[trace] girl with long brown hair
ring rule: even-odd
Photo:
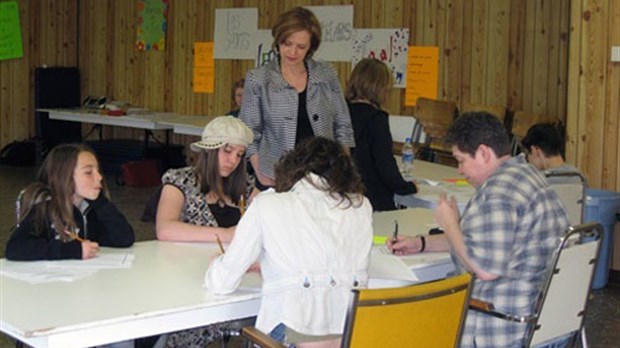
[[[82,144],[65,144],[56,147],[50,151],[40,169],[36,181],[24,189],[18,198],[18,221],[6,248],[6,258],[14,260],[73,259],[87,259],[96,256],[100,246],[121,247],[130,247],[135,239],[133,230],[127,220],[110,201],[106,184],[100,170],[96,156],[92,149]]]

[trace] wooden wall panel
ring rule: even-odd
[[[24,41],[24,58],[0,62],[0,145],[34,135],[33,104],[33,68],[38,65],[78,65],[82,73],[82,95],[103,95],[157,111],[210,115],[226,113],[231,108],[230,87],[255,65],[252,60],[216,60],[216,91],[212,94],[193,94],[192,86],[193,42],[212,41],[215,8],[257,7],[259,12],[258,28],[268,30],[279,13],[295,5],[354,5],[354,28],[406,27],[410,29],[410,45],[438,46],[440,50],[438,94],[440,99],[455,100],[460,107],[466,103],[505,105],[513,110],[522,110],[544,114],[549,120],[560,119],[568,121],[568,158],[586,171],[593,187],[618,188],[620,184],[618,129],[618,63],[607,63],[610,44],[618,45],[618,34],[609,34],[609,28],[618,28],[618,3],[613,0],[378,0],[229,0],[213,1],[201,0],[171,1],[168,21],[167,46],[165,52],[139,51],[135,48],[137,8],[135,0],[19,0]],[[385,108],[392,114],[412,114],[411,108],[404,106],[404,89],[394,89]],[[142,137],[141,131],[106,127],[105,136]],[[343,88],[352,67],[349,62],[334,63]],[[194,137],[174,136],[174,141],[188,144]]]
[[[620,110],[620,63],[610,61],[610,50],[612,46],[620,46],[620,32],[611,28],[620,28],[620,5],[614,0],[595,1],[591,0],[581,0],[571,3],[571,26],[568,81],[567,128],[569,140],[567,144],[567,159],[576,164],[588,177],[590,186],[620,191],[620,146],[618,139],[620,132],[619,118]]]

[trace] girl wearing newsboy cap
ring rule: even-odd
[[[224,242],[230,241],[241,215],[240,208],[240,199],[247,196],[252,185],[248,183],[244,158],[246,150],[253,140],[253,133],[243,122],[233,116],[219,116],[208,123],[203,132],[201,141],[190,144],[191,150],[199,153],[196,165],[178,169],[170,169],[162,177],[163,188],[156,215],[156,232],[158,240],[193,242],[213,242],[219,239]]]
[[[219,116],[208,123],[203,131],[201,141],[190,144],[191,150],[199,153],[196,165],[178,169],[170,169],[162,177],[163,186],[156,216],[156,232],[158,240],[192,242],[215,242],[218,238],[224,242],[229,242],[232,238],[241,215],[240,208],[240,197],[247,197],[254,183],[248,183],[244,156],[246,149],[253,140],[253,133],[243,122],[232,116]],[[170,333],[165,338],[165,347],[204,347],[221,338],[221,329],[226,323],[220,323],[203,327]]]

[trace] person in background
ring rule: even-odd
[[[242,104],[243,98],[245,79],[241,79],[234,84],[232,88],[232,95],[233,107],[227,114],[235,117],[239,116],[240,109]]]
[[[471,298],[493,303],[497,310],[518,316],[531,315],[549,261],[560,237],[569,225],[567,215],[557,195],[549,186],[543,175],[526,161],[524,155],[509,157],[509,141],[504,127],[496,117],[483,112],[464,113],[449,129],[446,140],[452,147],[452,152],[458,163],[458,171],[477,189],[460,216],[455,198],[442,196],[434,213],[435,219],[445,234],[429,236],[407,237],[399,236],[396,241],[388,240],[388,248],[399,255],[428,251],[450,251],[458,270],[476,274]],[[460,347],[523,347],[527,324],[512,322],[469,309]]]
[[[244,156],[247,148],[252,142],[253,134],[243,122],[232,116],[219,116],[208,123],[203,131],[202,140],[191,144],[189,148],[199,153],[196,165],[178,169],[170,169],[162,177],[163,186],[156,214],[156,232],[158,240],[194,242],[215,242],[218,237],[224,242],[231,241],[235,227],[241,216],[240,207],[242,197],[245,202],[249,196],[248,187],[252,187],[247,179]]]
[[[549,123],[538,123],[529,128],[525,136],[521,141],[522,146],[529,162],[537,168],[546,174],[551,173],[579,173],[579,170],[574,166],[565,162],[564,158],[565,142],[562,125]],[[578,177],[548,177],[549,182],[580,181]]]
[[[369,199],[375,211],[395,210],[394,194],[406,195],[416,193],[417,189],[416,185],[412,182],[404,180],[400,172],[392,151],[393,144],[388,121],[388,114],[380,107],[385,101],[393,83],[393,77],[388,67],[382,62],[376,59],[363,58],[355,67],[348,82],[345,94],[348,104],[354,131],[356,147],[350,151],[360,171],[365,188],[365,194]]]
[[[311,58],[319,47],[321,39],[321,29],[319,21],[310,10],[300,7],[296,7],[279,15],[272,29],[274,49],[277,53],[277,59],[248,72],[244,88],[243,102],[239,116],[253,131],[255,138],[247,153],[256,174],[256,185],[260,190],[274,185],[274,165],[283,154],[308,137],[319,136],[334,139],[346,147],[353,147],[355,143],[349,114],[335,70],[331,65]]]
[[[34,260],[89,259],[97,256],[100,246],[124,248],[132,246],[135,240],[134,231],[123,214],[110,202],[106,183],[100,171],[99,165],[94,151],[85,145],[77,144],[65,144],[54,147],[46,157],[37,175],[37,181],[29,185],[21,192],[17,202],[18,221],[6,246],[5,256],[10,260],[30,261]]]
[[[256,324],[257,328],[288,344],[293,343],[300,347],[312,341],[312,347],[338,347],[343,328],[352,289],[367,287],[369,256],[372,240],[372,207],[363,194],[363,185],[351,158],[340,144],[326,138],[312,137],[301,143],[281,158],[275,169],[276,182],[275,191],[269,190],[258,195],[238,225],[235,237],[225,254],[213,260],[205,276],[205,284],[213,294],[229,294],[239,286],[242,276],[255,260],[259,259],[263,281],[261,305]]]
[[[223,242],[229,242],[232,238],[242,213],[241,210],[250,195],[254,183],[248,182],[245,166],[245,152],[248,145],[252,143],[253,135],[249,128],[240,120],[232,116],[219,116],[208,123],[203,131],[201,141],[190,144],[191,149],[199,153],[196,165],[178,169],[170,169],[162,177],[163,186],[156,215],[156,232],[158,240],[190,242],[215,242],[218,238]],[[178,331],[161,336],[159,340],[166,348],[181,347],[195,348],[204,347],[221,338],[221,329],[232,323],[226,322],[189,330]]]

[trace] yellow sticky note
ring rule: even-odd
[[[388,237],[384,236],[374,236],[373,239],[373,244],[378,245],[384,245],[386,242]]]

